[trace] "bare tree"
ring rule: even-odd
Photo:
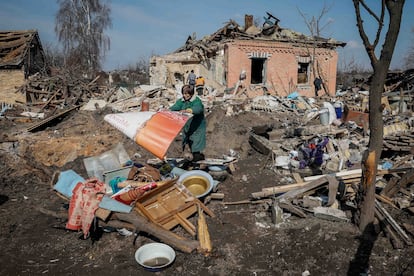
[[[60,6],[55,18],[56,22],[55,31],[58,35],[59,41],[63,43],[63,50],[66,59],[65,62],[67,66],[72,67],[76,65],[82,73],[86,73],[90,75],[101,69],[101,61],[105,56],[106,51],[110,49],[110,39],[103,33],[106,29],[112,26],[112,22],[110,16],[110,8],[108,4],[103,3],[99,0],[57,0]]]
[[[44,46],[44,50],[47,62],[50,67],[55,68],[62,68],[64,65],[64,56],[61,50],[55,45],[53,45],[49,43],[48,43]]]
[[[342,85],[341,89],[345,90],[349,89],[353,86],[357,85],[356,81],[362,78],[368,78],[372,73],[371,69],[367,68],[354,56],[347,57],[343,56],[338,65],[337,78],[337,83]]]
[[[373,72],[369,96],[369,123],[370,137],[367,151],[364,154],[362,162],[362,174],[360,186],[358,193],[358,206],[359,213],[356,218],[359,225],[360,230],[363,231],[374,222],[375,200],[375,183],[377,171],[377,165],[382,151],[383,139],[383,124],[381,99],[384,88],[385,81],[399,33],[403,7],[406,0],[382,0],[379,15],[374,12],[363,0],[353,0],[356,16],[357,25],[359,32],[372,66]],[[377,22],[377,31],[372,43],[364,29],[364,22],[361,16],[361,8]],[[388,29],[386,32],[379,59],[375,52],[381,37],[385,22],[386,12],[388,13]]]
[[[313,79],[319,76],[325,79],[317,61],[316,56],[317,40],[321,38],[323,30],[327,28],[331,21],[327,21],[326,23],[322,23],[324,18],[329,11],[331,7],[326,5],[326,2],[323,7],[318,16],[313,16],[309,18],[306,14],[305,14],[298,8],[299,13],[303,19],[313,39],[313,44],[310,50],[306,44],[309,55],[313,57],[312,60],[312,67]],[[328,88],[323,81],[322,85],[326,93],[329,94]]]
[[[407,69],[413,69],[414,67],[414,47],[412,43],[410,47],[408,50],[405,58],[404,67]],[[414,28],[412,28],[411,32],[414,34]],[[414,39],[411,40],[414,42]]]

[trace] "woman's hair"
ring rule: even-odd
[[[194,87],[191,85],[184,85],[181,90],[182,94],[187,93],[192,96],[194,95],[195,91],[194,92]]]

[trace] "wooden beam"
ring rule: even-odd
[[[132,212],[128,214],[116,213],[116,217],[122,221],[125,221],[134,225],[138,231],[141,231],[149,234],[170,245],[176,249],[181,251],[185,253],[190,253],[196,250],[200,247],[200,243],[196,240],[192,240],[186,239],[175,234],[152,222],[148,219],[142,216],[135,212]]]

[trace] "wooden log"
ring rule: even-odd
[[[185,253],[191,253],[196,250],[199,249],[200,245],[199,241],[186,239],[183,237],[181,237],[172,232],[167,230],[135,212],[127,214],[115,213],[116,217],[121,220],[133,224],[136,228],[138,230],[149,234],[170,245],[176,249],[181,251]]]

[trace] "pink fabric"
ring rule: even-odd
[[[76,185],[72,192],[72,196],[70,202],[69,214],[68,221],[65,227],[70,230],[78,230],[82,229],[85,238],[88,236],[89,230],[92,222],[95,215],[96,210],[105,193],[105,184],[96,178],[89,178],[84,183],[80,182]]]

